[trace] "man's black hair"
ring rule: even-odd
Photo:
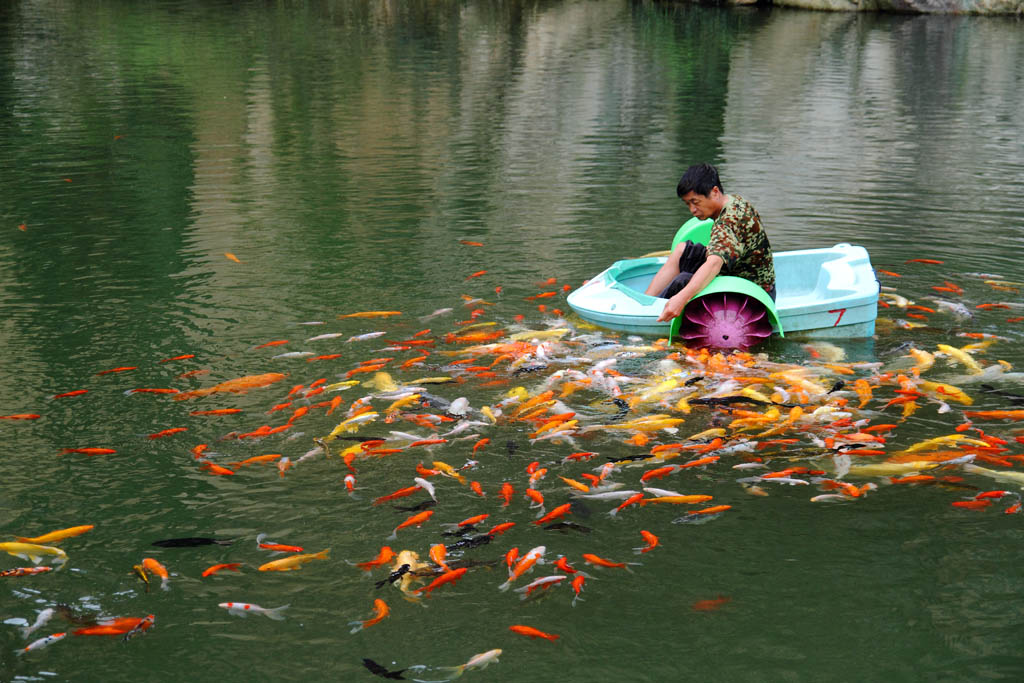
[[[724,193],[717,169],[709,164],[704,163],[691,166],[684,173],[677,186],[677,196],[681,198],[691,191],[704,196],[709,196],[713,188],[717,186],[720,191]]]

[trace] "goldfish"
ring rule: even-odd
[[[533,639],[542,638],[551,641],[557,640],[560,636],[556,634],[551,634],[526,625],[513,625],[508,628],[515,633],[529,637]]]
[[[31,420],[40,419],[42,416],[38,414],[26,413],[21,414],[15,414],[3,416],[0,416],[0,419],[17,420]]]
[[[507,507],[511,503],[512,497],[515,493],[515,491],[511,484],[504,481],[499,492],[499,496],[505,501],[502,507]]]
[[[122,366],[95,373],[98,375],[104,375],[113,373],[117,373],[131,371],[139,369],[137,366]]]
[[[83,525],[55,531],[34,538],[22,537],[17,537],[17,540],[23,543],[38,544],[45,545],[59,542],[66,539],[84,534],[93,529],[95,525]]]
[[[997,419],[1020,420],[1024,420],[1024,410],[988,410],[986,411],[964,411],[964,415],[968,418],[973,419]]]
[[[45,556],[54,556],[54,560],[50,564],[64,564],[68,559],[67,553],[59,548],[50,546],[22,542],[4,542],[0,544],[0,551],[4,551],[11,555],[24,559],[30,560],[35,564],[39,564]]]
[[[291,571],[301,569],[301,565],[315,560],[328,560],[330,550],[329,548],[317,553],[294,555],[266,563],[258,567],[258,571]]]
[[[514,522],[506,522],[495,525],[485,534],[489,536],[494,536],[502,534],[517,524]]]
[[[143,568],[161,578],[161,588],[164,590],[169,590],[169,574],[165,566],[156,560],[151,558],[144,558],[141,564]]]
[[[220,571],[228,570],[238,572],[242,563],[224,563],[220,564],[216,564],[209,567],[202,572],[202,577],[206,578]]]
[[[354,626],[349,633],[353,634],[370,627],[378,623],[390,615],[390,610],[387,604],[379,598],[374,600],[374,616],[368,620],[350,622],[349,625]]]
[[[232,408],[227,409],[219,409],[203,410],[191,411],[189,414],[193,416],[203,416],[226,415],[238,414],[244,411],[242,409]]]
[[[227,259],[240,264],[242,263],[238,257],[234,254],[230,252],[225,252],[224,255]]]
[[[267,373],[259,375],[250,375],[226,381],[208,388],[179,393],[174,396],[174,401],[186,400],[218,393],[230,393],[243,394],[254,388],[262,388],[286,378],[287,374],[275,373]]]
[[[388,538],[390,540],[397,540],[397,531],[412,526],[422,526],[433,514],[434,510],[428,510],[412,515],[396,527],[393,532]]]
[[[202,462],[199,467],[204,470],[213,475],[218,475],[222,476],[227,475],[233,475],[236,473],[230,469],[211,462]]]
[[[429,595],[432,591],[441,586],[450,583],[454,583],[463,577],[469,571],[465,566],[457,569],[448,571],[438,577],[428,585],[412,592],[418,594],[425,592]]]
[[[271,619],[280,621],[286,619],[282,612],[289,607],[287,604],[273,609],[264,608],[256,604],[252,603],[225,602],[219,603],[219,607],[227,609],[229,613],[241,617],[245,617],[249,614],[261,614]]]
[[[642,506],[649,504],[667,503],[670,504],[691,504],[707,502],[714,498],[709,495],[686,495],[662,496],[640,500],[639,503]]]
[[[228,464],[237,468],[240,468],[247,465],[262,463],[268,463],[276,460],[282,457],[282,454],[266,454],[264,455],[253,456],[242,461],[228,463]]]

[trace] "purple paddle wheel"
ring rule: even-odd
[[[772,326],[765,306],[755,299],[742,294],[730,292],[720,292],[703,296],[689,302],[680,317],[679,335],[690,348],[706,347],[728,349],[747,349],[763,341],[772,334]]]

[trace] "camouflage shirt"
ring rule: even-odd
[[[731,195],[712,227],[707,253],[719,255],[724,261],[721,274],[746,278],[756,283],[769,293],[775,285],[775,276],[772,251],[758,213],[751,204],[738,195]]]

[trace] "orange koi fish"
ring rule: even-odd
[[[558,295],[558,291],[549,291],[547,292],[543,292],[535,295],[524,297],[524,299],[529,300],[534,300],[542,298],[547,298]]]
[[[486,497],[486,496],[479,481],[470,481],[470,487],[474,492],[476,494],[481,497]]]
[[[572,504],[570,503],[566,503],[555,508],[541,518],[534,521],[534,524],[541,525],[549,522],[553,520],[564,516],[570,513]]]
[[[354,634],[366,628],[368,628],[380,622],[390,614],[389,608],[385,602],[379,598],[374,600],[374,606],[375,614],[372,618],[362,621],[349,622],[354,628],[349,632]]]
[[[542,638],[550,641],[554,641],[560,638],[559,635],[545,632],[529,626],[521,625],[513,625],[508,628],[509,630],[515,633],[526,636],[533,639]]]
[[[385,502],[410,495],[423,488],[419,485],[414,485],[412,486],[400,489],[390,494],[376,498],[371,504],[376,505]]]
[[[660,467],[646,472],[640,477],[640,482],[645,482],[655,478],[662,478],[678,470],[680,467],[673,465]]]
[[[340,315],[336,316],[340,319],[353,318],[380,318],[393,316],[402,314],[402,311],[366,311],[364,312],[360,312]]]
[[[476,241],[460,240],[459,243],[468,246],[480,247],[484,247],[484,244]]]
[[[894,277],[903,277],[899,274],[891,271],[879,269],[878,269],[874,272]]]
[[[641,554],[649,552],[659,545],[659,538],[651,532],[644,530],[640,530],[640,533],[644,540],[646,541],[647,545],[633,549],[636,554]]]
[[[195,354],[185,354],[160,360],[159,363],[165,363],[180,360],[190,359],[195,358]]]
[[[719,596],[713,599],[708,599],[696,601],[691,607],[693,610],[700,611],[709,611],[714,610],[728,603],[731,599],[726,596],[719,595]]]
[[[179,393],[179,390],[170,388],[136,388],[125,391],[125,395],[129,395],[137,393],[164,394],[175,394]]]
[[[75,390],[54,395],[50,398],[54,399],[77,396],[88,393],[88,390]]]
[[[396,527],[392,533],[388,538],[390,540],[397,540],[397,532],[402,529],[412,526],[421,527],[433,514],[434,510],[427,510],[411,516]]]
[[[137,366],[122,366],[103,371],[96,373],[98,375],[103,375],[112,373],[116,373],[130,371],[138,369]]]
[[[433,562],[446,572],[452,571],[445,561],[445,558],[447,553],[445,545],[441,542],[430,547],[429,552],[429,556]]]
[[[262,541],[266,536],[266,534],[261,534],[257,536],[257,544],[259,548],[276,552],[293,553],[299,553],[303,552],[304,548],[299,546],[279,544],[271,541],[266,543]]]
[[[142,567],[152,573],[161,578],[161,588],[164,590],[169,590],[169,574],[165,566],[156,560],[151,558],[144,558],[142,562]]]
[[[989,410],[985,411],[964,411],[964,415],[968,418],[973,419],[999,419],[1024,420],[1024,410]]]
[[[12,414],[14,415],[0,416],[0,419],[19,420],[31,420],[40,419],[42,416],[38,414]]]
[[[202,572],[202,578],[208,577],[220,571],[227,570],[238,572],[242,563],[224,563],[211,566]]]
[[[950,504],[955,507],[967,509],[983,509],[991,505],[991,500],[982,499],[977,500],[956,501]]]
[[[176,433],[183,432],[188,430],[188,428],[181,427],[183,428],[171,428],[167,429],[154,433],[148,435],[147,438],[151,439],[151,440],[171,435]]]
[[[536,564],[541,561],[547,549],[543,546],[537,546],[529,551],[510,569],[508,580],[499,586],[499,590],[506,591],[511,585],[517,579],[532,568]],[[509,563],[516,561],[512,550],[506,556],[506,562]],[[514,548],[515,554],[518,555],[518,549]]]
[[[227,259],[240,264],[242,263],[235,254],[234,254],[230,252],[225,252],[224,255]]]
[[[388,546],[382,546],[379,551],[378,555],[373,559],[369,561],[356,564],[356,566],[365,571],[370,571],[375,568],[386,564],[392,560],[395,556],[394,551]]]
[[[512,497],[516,492],[510,483],[504,481],[498,495],[505,501],[502,507],[507,507],[511,503]]]
[[[630,563],[616,562],[605,559],[590,553],[583,553],[582,557],[587,564],[609,568],[621,568],[631,572],[628,566],[630,564],[640,564],[638,563]]]
[[[456,527],[460,528],[468,526],[472,526],[485,520],[491,515],[488,514],[479,514],[481,515],[472,516],[458,523]]]
[[[464,279],[468,280],[474,278],[479,277],[487,273],[489,271],[485,270],[481,270],[471,274]]]
[[[504,522],[496,525],[485,534],[489,536],[494,536],[502,534],[506,531],[515,526],[517,524],[514,522]]]
[[[611,516],[616,516],[619,512],[625,508],[638,503],[642,503],[645,494],[641,492],[642,493],[635,493],[624,501],[617,507],[607,513]]]
[[[231,393],[242,394],[247,392],[251,389],[264,387],[286,378],[287,374],[275,373],[267,373],[263,374],[247,376],[226,381],[209,388],[180,393],[174,396],[175,401],[183,400],[210,395],[216,393]]]
[[[689,515],[706,515],[717,514],[728,510],[733,507],[730,505],[718,505],[690,512]]]
[[[85,447],[83,448],[64,448],[59,451],[58,454],[76,453],[81,454],[85,454],[90,456],[108,454],[113,454],[117,452],[116,449],[104,448]]]
[[[907,263],[915,263],[930,264],[937,265],[944,264],[944,261],[940,260],[932,259],[924,259],[916,258],[914,259],[910,259],[904,262]]]
[[[282,454],[267,454],[263,455],[253,456],[242,461],[227,463],[233,467],[240,468],[251,464],[264,463],[268,463],[276,460],[282,457]]]
[[[227,475],[233,475],[236,473],[228,468],[209,462],[204,462],[200,464],[200,469],[206,470],[209,474],[222,476]]]
[[[438,577],[428,585],[412,591],[418,594],[425,591],[428,595],[435,589],[443,585],[456,582],[464,576],[469,571],[465,566],[457,569],[448,571]]]
[[[223,409],[219,409],[203,410],[191,411],[189,415],[196,416],[204,416],[227,415],[237,414],[243,412],[243,409],[231,408],[227,408]]]
[[[578,574],[572,581],[571,586],[574,592],[575,596],[572,602],[573,607],[577,601],[582,601],[580,594],[582,591],[586,578],[584,574]]]

